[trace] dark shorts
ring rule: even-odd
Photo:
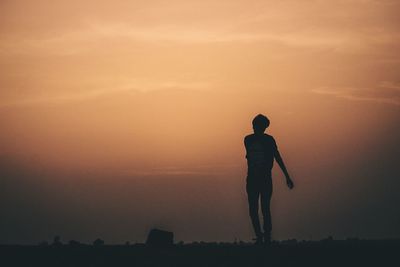
[[[250,193],[254,193],[271,195],[272,193],[272,178],[271,171],[269,170],[257,168],[253,168],[248,170],[248,173],[246,181],[246,190],[248,194]]]
[[[270,177],[266,177],[263,179],[249,179],[249,177],[248,176],[246,183],[246,191],[248,195],[252,194],[263,195],[271,196],[272,194],[273,189],[272,184],[272,178]]]

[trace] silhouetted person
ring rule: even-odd
[[[270,135],[264,133],[270,122],[266,116],[259,114],[252,121],[254,133],[246,136],[244,139],[248,169],[246,184],[246,189],[248,197],[249,208],[249,212],[254,230],[256,235],[256,244],[266,243],[270,243],[271,239],[271,233],[272,229],[270,207],[270,202],[272,194],[272,178],[271,173],[274,160],[275,159],[285,175],[287,185],[291,190],[294,186],[294,185],[286,169],[285,165],[279,152],[274,138]],[[263,226],[264,234],[262,233],[258,213],[259,202],[261,198],[261,208],[263,216]]]

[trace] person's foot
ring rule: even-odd
[[[254,245],[262,245],[263,243],[263,239],[262,235],[258,236],[252,240],[256,241],[254,243]]]
[[[271,243],[271,233],[269,232],[265,232],[264,235],[264,244],[266,245],[270,245]]]

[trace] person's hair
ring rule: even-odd
[[[269,119],[265,116],[261,114],[259,114],[253,119],[252,123],[254,131],[259,132],[264,132],[268,127],[270,124],[270,123]]]

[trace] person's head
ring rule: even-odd
[[[269,119],[265,116],[261,114],[259,114],[253,119],[252,123],[254,132],[257,133],[264,133],[266,129],[270,124],[270,123]]]

